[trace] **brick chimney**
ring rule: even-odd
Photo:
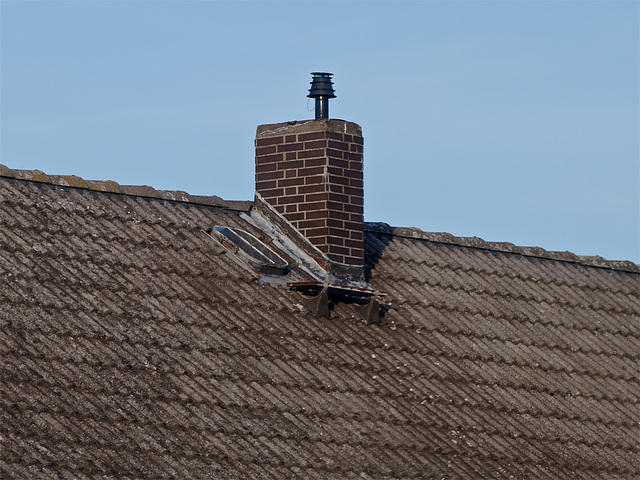
[[[282,215],[319,250],[324,253],[335,267],[349,276],[362,278],[364,269],[363,164],[363,140],[361,127],[354,123],[341,120],[323,118],[318,120],[300,121],[258,126],[255,144],[256,148],[256,192]]]

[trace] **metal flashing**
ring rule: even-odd
[[[380,298],[389,294],[374,289],[355,287],[346,285],[307,281],[305,282],[290,282],[285,285],[292,291],[299,292],[302,296],[302,302],[308,311],[317,317],[330,317],[332,311],[340,304],[350,305],[353,312],[370,324],[380,324],[382,316]]]
[[[351,297],[372,297],[387,296],[388,293],[379,291],[374,289],[347,285],[308,281],[306,282],[293,282],[287,283],[287,287],[294,291],[299,291],[306,294],[317,294],[326,288],[327,293],[341,295]]]

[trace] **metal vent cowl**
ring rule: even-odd
[[[312,72],[313,76],[308,96],[310,98],[315,98],[315,118],[316,120],[329,118],[329,111],[328,102],[330,98],[334,98],[336,97],[331,78],[332,73],[318,72]]]

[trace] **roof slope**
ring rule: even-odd
[[[0,186],[0,478],[208,478],[422,478],[631,479],[640,475],[638,436],[640,278],[636,265],[547,258],[505,248],[371,224],[366,239],[369,282],[387,293],[381,325],[367,323],[346,303],[333,303],[330,318],[317,318],[306,310],[300,293],[258,282],[203,231],[215,225],[234,226],[261,235],[238,214],[251,206],[248,202],[226,202],[103,183],[90,183],[3,169]]]

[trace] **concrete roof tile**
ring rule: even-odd
[[[227,202],[214,198],[49,175],[36,171],[16,171],[0,166],[0,366],[0,424],[5,425],[0,470],[11,478],[113,477],[164,478],[426,478],[632,478],[640,473],[638,457],[638,348],[640,344],[638,266],[425,232],[368,223],[366,237],[368,282],[390,294],[382,300],[384,313],[380,326],[364,321],[349,304],[334,299],[328,318],[317,318],[304,308],[302,294],[257,281],[205,232],[216,225],[227,225],[264,235],[237,213],[250,210],[251,202]]]

